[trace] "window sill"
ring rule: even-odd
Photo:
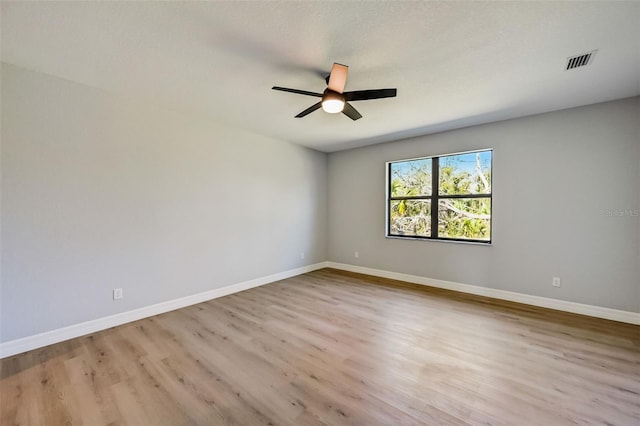
[[[471,245],[484,246],[491,246],[494,244],[491,242],[486,242],[470,241],[458,240],[436,239],[425,238],[404,236],[386,235],[385,238],[390,239],[408,240],[417,241],[435,242],[442,243],[455,243]]]

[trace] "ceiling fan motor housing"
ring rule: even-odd
[[[326,112],[331,113],[337,113],[342,112],[344,108],[345,102],[344,96],[340,93],[333,90],[327,88],[324,92],[322,98],[322,107]]]

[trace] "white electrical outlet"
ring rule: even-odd
[[[113,289],[113,300],[116,300],[123,299],[123,289],[121,288],[115,288],[117,289]]]
[[[359,258],[359,252],[357,251],[354,252],[354,257],[357,258]]]
[[[552,280],[552,286],[557,287],[561,287],[561,281],[560,277],[553,277]]]
[[[303,252],[300,253],[300,258],[303,259],[305,258],[305,253]]]

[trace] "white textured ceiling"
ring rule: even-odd
[[[2,61],[194,114],[207,116],[219,122],[328,152],[412,136],[631,96],[640,94],[640,2],[182,2],[1,2]],[[275,85],[320,92],[326,87],[323,78],[335,61],[350,66],[346,90],[398,87],[398,98],[352,103],[365,117],[354,122],[341,114],[331,115],[319,110],[300,120],[293,116],[316,102],[315,98],[270,90]],[[567,57],[598,49],[591,66],[571,71],[563,71]]]

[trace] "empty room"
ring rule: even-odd
[[[0,425],[640,425],[640,2],[569,2],[135,1],[1,1]]]

